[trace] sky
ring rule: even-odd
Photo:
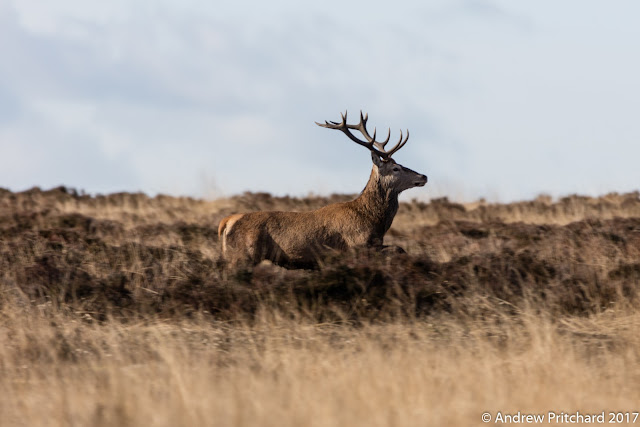
[[[361,109],[369,114],[369,126],[398,139],[401,128],[411,130],[408,144],[393,156],[397,162],[429,176],[428,186],[407,191],[405,197],[423,199],[446,196],[454,200],[522,201],[544,193],[556,197],[574,194],[594,195],[640,189],[640,3],[633,0],[508,1],[504,0],[327,1],[319,2],[290,1],[118,0],[0,0],[0,187],[17,191],[66,185],[91,194],[130,191],[213,198],[250,191],[292,195],[357,193],[365,186],[371,167],[370,154],[339,132],[315,126],[314,121],[337,120],[346,109],[353,122]]]

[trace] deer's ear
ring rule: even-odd
[[[377,166],[377,167],[381,167],[382,166],[382,162],[381,158],[376,154],[377,153],[371,152],[372,160],[373,164]]]

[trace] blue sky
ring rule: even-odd
[[[211,197],[229,195],[249,190],[295,195],[360,192],[367,180],[371,163],[369,154],[337,132],[317,127],[313,121],[334,120],[347,108],[355,119],[360,109],[369,112],[369,124],[381,130],[390,127],[396,139],[400,128],[412,131],[408,144],[394,156],[399,163],[430,176],[427,187],[408,191],[407,197],[471,200],[481,197],[502,201],[530,198],[542,193],[560,196],[572,193],[595,195],[612,191],[625,192],[640,188],[640,25],[640,3],[632,1],[535,1],[459,0],[387,2],[348,2],[241,1],[233,2],[182,1],[0,0],[0,187],[22,190],[36,185],[45,188],[63,184],[94,193],[132,191]]]

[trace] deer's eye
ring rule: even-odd
[[[395,172],[401,171],[400,170],[400,168],[396,166],[396,168],[395,166],[392,170]]]

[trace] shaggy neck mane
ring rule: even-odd
[[[373,230],[372,238],[381,246],[383,236],[390,227],[394,217],[398,209],[398,192],[397,192],[385,185],[378,172],[377,167],[374,166],[371,173],[368,183],[360,195],[354,202],[358,209],[369,222]]]

